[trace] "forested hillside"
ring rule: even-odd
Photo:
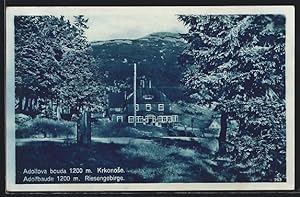
[[[178,56],[183,50],[186,44],[179,34],[166,32],[162,32],[158,33],[154,33],[138,39],[121,39],[104,41],[92,42],[93,54],[98,70],[95,72],[106,75],[105,83],[113,85],[117,82],[123,84],[123,83],[132,84],[131,80],[133,75],[133,63],[138,63],[137,73],[139,77],[144,75],[152,80],[154,86],[161,87],[170,87],[178,86],[181,78],[181,68],[178,66],[177,61]]]

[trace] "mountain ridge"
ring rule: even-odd
[[[149,34],[148,34],[139,38],[133,38],[135,39],[127,38],[118,38],[114,39],[102,40],[92,41],[90,42],[92,46],[95,45],[107,43],[116,43],[120,42],[121,43],[125,43],[132,44],[133,41],[146,39],[157,38],[164,38],[162,39],[169,38],[177,39],[183,41],[185,41],[180,37],[180,33],[168,32],[154,32]]]
[[[183,71],[181,66],[177,64],[178,57],[183,51],[187,43],[185,43],[178,33],[166,32],[156,32],[137,39],[116,39],[105,41],[97,41],[92,44],[93,51],[93,55],[96,61],[98,73],[106,73],[106,78],[104,82],[109,85],[114,86],[116,82],[124,82],[131,86],[132,79],[132,64],[136,62],[138,66],[137,73],[138,76],[145,76],[152,80],[152,85],[156,87],[167,87],[172,88],[180,86],[180,79],[181,81]],[[172,94],[175,94],[174,89]]]

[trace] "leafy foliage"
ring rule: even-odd
[[[96,110],[103,110],[104,100],[104,87],[100,78],[93,75],[92,71],[94,64],[94,59],[91,54],[92,49],[84,34],[85,30],[89,27],[85,24],[89,21],[82,16],[76,16],[74,24],[72,24],[63,17],[49,16],[15,16],[15,42],[16,96],[21,104],[23,98],[25,98],[26,108],[30,110],[38,108],[40,114],[44,107],[37,104],[44,102],[46,105],[50,102],[55,101],[59,106],[71,108],[73,111],[77,111],[84,106]],[[24,110],[20,103],[18,107]],[[38,99],[43,101],[37,102]]]
[[[45,137],[67,137],[71,136],[75,134],[74,127],[74,123],[65,121],[56,121],[51,119],[41,118],[42,119],[36,118],[26,124],[17,124],[16,133],[16,137],[19,138],[29,138],[35,136],[42,135]]]

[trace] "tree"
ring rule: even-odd
[[[71,108],[72,113],[78,113],[83,106],[94,109],[102,110],[105,92],[100,78],[95,78],[91,71],[94,65],[94,60],[91,55],[91,47],[84,34],[86,27],[87,20],[82,16],[75,17],[75,21],[73,25],[63,17],[49,16],[15,16],[15,32],[16,78],[16,95],[18,102],[17,107],[17,111],[25,113],[23,98],[25,98],[25,106],[30,106],[33,97],[41,101],[38,103],[44,102],[43,107],[49,111],[46,115],[49,117],[53,116],[54,108],[54,103],[56,103],[57,118],[60,118],[60,113],[63,108]],[[38,109],[38,113],[45,113],[42,109]]]
[[[16,92],[16,99],[18,102],[17,111],[29,111],[29,114],[35,108],[39,107],[38,98],[51,98],[54,94],[52,90],[59,82],[60,78],[59,74],[60,70],[59,63],[56,58],[56,53],[52,46],[53,42],[50,41],[51,37],[51,22],[55,18],[51,16],[15,16],[15,68],[16,72],[15,76]]]
[[[95,65],[95,61],[91,54],[92,50],[91,47],[84,34],[85,30],[89,27],[85,24],[89,21],[82,16],[76,16],[75,19],[74,26],[72,26],[72,36],[70,40],[67,48],[65,48],[61,61],[64,72],[63,75],[63,83],[61,84],[59,97],[61,101],[64,101],[64,105],[66,105],[72,108],[74,112],[79,113],[80,108],[84,106],[93,109],[97,109],[102,110],[101,105],[103,108],[103,98],[105,94],[105,86],[101,83],[102,77],[101,79],[97,73],[93,74],[93,72]]]
[[[188,41],[188,46],[184,51],[178,60],[186,69],[182,82],[189,90],[191,95],[200,99],[196,103],[216,103],[216,108],[221,114],[221,131],[219,141],[221,154],[226,154],[225,145],[227,140],[227,121],[229,116],[238,120],[240,133],[236,135],[235,140],[229,139],[242,146],[235,144],[235,150],[241,148],[245,148],[245,143],[250,141],[248,137],[256,142],[248,145],[249,155],[244,158],[246,163],[252,160],[247,157],[261,156],[265,150],[271,161],[266,162],[266,157],[261,157],[259,169],[265,168],[277,158],[285,148],[285,104],[284,100],[285,96],[285,29],[284,31],[285,20],[284,16],[278,15],[208,15],[204,16],[188,15],[180,15],[178,18],[188,27],[189,33],[181,35]],[[275,142],[279,138],[284,142],[271,153],[268,149],[271,146],[276,146]],[[275,177],[276,172],[264,176],[271,179]],[[280,168],[274,168],[282,174],[286,173]],[[261,148],[260,152],[255,152],[254,146]],[[235,162],[241,162],[243,159],[235,157]],[[280,162],[285,163],[284,157],[280,157]],[[269,133],[269,139],[265,138],[265,133]],[[264,162],[268,164],[261,165]],[[250,165],[246,165],[252,169]]]

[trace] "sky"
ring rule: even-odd
[[[177,19],[176,12],[153,11],[147,10],[143,12],[138,12],[135,10],[130,11],[125,9],[117,10],[111,9],[113,10],[105,11],[101,10],[96,14],[84,14],[85,17],[89,19],[88,23],[89,29],[86,30],[86,35],[89,41],[95,41],[117,39],[125,38],[134,39],[139,38],[145,36],[154,32],[167,32],[182,33],[187,32],[187,28],[179,21]],[[66,18],[72,20],[71,15]]]
[[[114,39],[127,38],[133,39],[142,37],[155,32],[172,32],[183,33],[188,31],[181,22],[177,20],[176,14],[183,14],[187,15],[192,14],[196,15],[219,14],[259,14],[274,13],[278,14],[282,13],[287,14],[287,11],[280,7],[264,6],[256,7],[258,6],[118,6],[111,7],[101,6],[82,7],[78,6],[79,7],[11,7],[7,9],[7,16],[20,15],[49,15],[64,16],[68,19],[72,19],[74,15],[83,15],[89,18],[88,26],[90,27],[86,32],[87,39],[90,41],[97,41]]]
[[[84,15],[89,19],[88,24],[89,28],[86,32],[86,35],[89,41],[109,40],[112,39],[127,38],[134,39],[139,38],[154,32],[170,32],[183,33],[187,31],[183,24],[177,20],[176,15],[167,15],[163,16],[155,15],[144,15],[140,16],[134,15],[128,15],[124,16],[120,15],[115,15],[111,15],[99,16],[92,16]]]

